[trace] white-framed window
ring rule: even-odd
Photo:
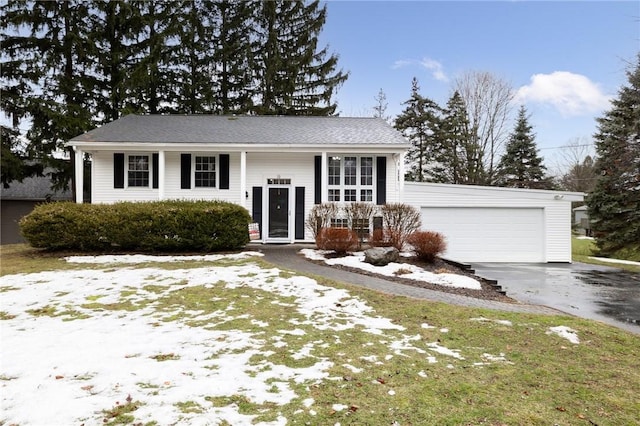
[[[338,156],[337,155],[328,157],[328,201],[337,201],[354,202],[358,201],[365,202],[373,202],[374,184],[374,158],[371,156],[356,156],[352,155]]]
[[[216,188],[216,170],[217,156],[201,156],[195,155],[195,164],[194,171],[195,169],[194,183],[195,187],[205,187]]]
[[[127,183],[128,187],[150,187],[150,159],[149,155],[129,155],[127,162]]]

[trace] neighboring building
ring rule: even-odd
[[[218,199],[240,204],[250,212],[260,231],[259,241],[266,243],[311,242],[312,236],[305,226],[307,215],[314,204],[331,201],[343,202],[362,201],[378,204],[404,202],[420,208],[423,219],[423,228],[444,233],[449,245],[447,257],[462,261],[571,262],[571,202],[584,199],[581,193],[440,184],[404,183],[404,154],[410,145],[402,135],[382,119],[370,118],[264,116],[164,115],[129,115],[72,139],[68,144],[79,154],[88,153],[91,157],[91,193],[93,203],[111,203],[119,201],[144,201],[168,199]],[[76,173],[76,188],[83,188],[83,175]],[[75,199],[81,203],[84,197],[78,192]]]
[[[573,209],[574,218],[573,221],[574,226],[581,235],[590,236],[592,233],[588,213],[588,208],[586,205],[582,205]]]
[[[37,204],[45,202],[56,201],[70,201],[73,199],[71,191],[53,191],[51,188],[51,181],[46,175],[52,170],[44,170],[45,176],[25,178],[22,182],[16,181],[12,181],[9,188],[5,188],[0,185],[1,226],[0,233],[0,244],[5,244],[24,243],[25,241],[20,232],[18,223],[20,219],[30,213]]]

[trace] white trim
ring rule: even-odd
[[[158,200],[164,200],[165,196],[165,169],[166,165],[165,158],[165,154],[164,150],[159,150],[158,153]]]
[[[328,200],[328,158],[327,151],[323,151],[321,154],[321,202],[325,204]]]
[[[81,204],[83,203],[84,173],[84,152],[76,147],[74,147],[75,154],[74,158],[75,176],[75,189],[76,203]]]
[[[242,150],[240,158],[240,189],[239,187],[240,194],[241,206],[245,208],[247,207],[247,200],[248,196],[247,187],[247,152]],[[231,163],[230,166],[231,169]]]
[[[292,214],[292,210],[295,206],[295,201],[294,197],[295,193],[295,187],[292,180],[291,184],[269,184],[265,181],[263,188],[265,195],[263,198],[263,242],[270,243],[293,243],[295,234],[295,221],[294,223],[295,214]],[[287,237],[269,237],[270,227],[269,229],[270,209],[270,189],[276,189],[279,188],[287,189],[288,193],[287,218]]]

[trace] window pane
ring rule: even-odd
[[[373,157],[361,157],[361,185],[373,185]]]
[[[328,185],[340,185],[340,157],[329,157],[329,168]]]
[[[216,187],[216,156],[195,156],[195,187]]]
[[[331,201],[340,201],[340,190],[338,189],[329,189],[328,194],[328,200]]]
[[[356,185],[357,161],[357,157],[345,157],[344,167],[345,175],[345,185]]]
[[[128,157],[128,187],[149,187],[149,156],[143,155],[133,155]]]
[[[361,201],[366,202],[368,202],[373,201],[372,194],[373,191],[370,189],[364,189],[362,190],[361,191]]]
[[[353,202],[357,201],[356,194],[356,190],[354,189],[349,189],[345,190],[345,201],[349,202],[349,201]]]

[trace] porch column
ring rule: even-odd
[[[81,204],[83,203],[84,171],[84,152],[77,147],[73,147],[74,151],[74,157],[75,179],[75,197],[76,203]]]
[[[165,197],[165,150],[159,150],[158,153],[158,199],[162,201]]]
[[[405,170],[405,165],[404,163],[405,155],[406,154],[402,153],[398,155],[398,163],[397,167],[398,171],[399,195],[399,202],[404,202]]]
[[[240,193],[240,205],[245,208],[247,207],[247,199],[248,197],[246,179],[246,162],[247,152],[243,150],[240,154],[240,189],[239,187]]]
[[[327,188],[328,182],[328,167],[327,152],[322,152],[321,157],[321,202],[324,203],[328,201],[328,192]]]

